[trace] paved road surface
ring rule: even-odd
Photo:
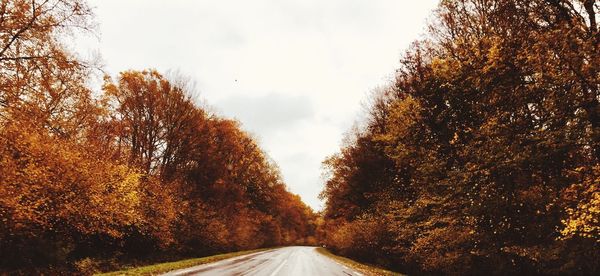
[[[347,275],[360,276],[362,274],[336,262],[329,258],[317,252],[315,247],[294,246],[275,249],[232,258],[212,263],[179,270],[170,272],[164,275],[258,275],[263,276],[288,275],[292,276],[329,275]]]

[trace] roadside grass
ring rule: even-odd
[[[352,268],[366,275],[395,275],[393,276],[405,275],[396,272],[390,271],[377,267],[370,265],[363,264],[345,257],[339,256],[332,253],[326,249],[319,246],[316,250],[320,253],[335,260],[336,261]]]
[[[188,259],[172,262],[161,263],[147,266],[128,268],[123,270],[111,272],[96,274],[94,275],[103,276],[130,275],[159,275],[171,271],[190,267],[214,262],[230,258],[244,255],[269,250],[274,248],[263,248],[252,250],[235,252],[216,255],[199,258]]]

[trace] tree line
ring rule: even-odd
[[[393,82],[373,93],[365,121],[350,132],[339,152],[325,160],[326,185],[321,197],[326,199],[324,241],[328,247],[341,254],[409,273],[424,274],[600,274],[600,96],[598,91],[600,80],[600,37],[597,26],[599,2],[591,0],[443,0],[434,13],[425,38],[416,41],[402,57]]]
[[[0,5],[0,253],[0,272],[65,271],[87,273],[114,268],[123,263],[138,263],[279,245],[314,243],[315,215],[297,196],[288,192],[277,166],[260,148],[252,136],[242,130],[238,122],[218,116],[195,104],[193,90],[183,78],[164,75],[154,70],[124,71],[114,78],[105,77],[101,91],[93,91],[88,84],[97,64],[79,57],[69,49],[68,39],[80,32],[93,32],[95,23],[90,6],[79,0],[1,0]]]

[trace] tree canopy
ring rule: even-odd
[[[600,259],[598,223],[600,110],[598,88],[600,80],[599,34],[597,29],[598,1],[449,0],[440,2],[426,39],[416,41],[403,57],[394,82],[374,94],[367,122],[358,131],[352,132],[340,152],[323,162],[329,176],[322,197],[327,201],[325,209],[327,244],[342,254],[415,273],[478,274],[490,272],[497,274],[595,274],[600,270]]]
[[[0,6],[0,246],[2,253],[0,271],[52,273],[46,269],[57,267],[70,272],[91,273],[127,262],[139,262],[279,245],[314,243],[314,212],[288,191],[277,167],[238,122],[211,113],[195,104],[193,91],[182,78],[166,77],[153,69],[124,71],[114,78],[106,76],[101,91],[93,91],[87,86],[96,65],[70,52],[66,40],[72,32],[94,32],[93,15],[85,2],[78,0],[1,0]]]

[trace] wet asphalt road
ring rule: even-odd
[[[347,275],[360,276],[362,274],[350,268],[338,263],[327,257],[317,252],[315,247],[294,246],[275,249],[251,254],[232,258],[212,263],[179,270],[170,272],[163,275],[253,275],[268,276],[283,275],[298,276],[321,275]]]

